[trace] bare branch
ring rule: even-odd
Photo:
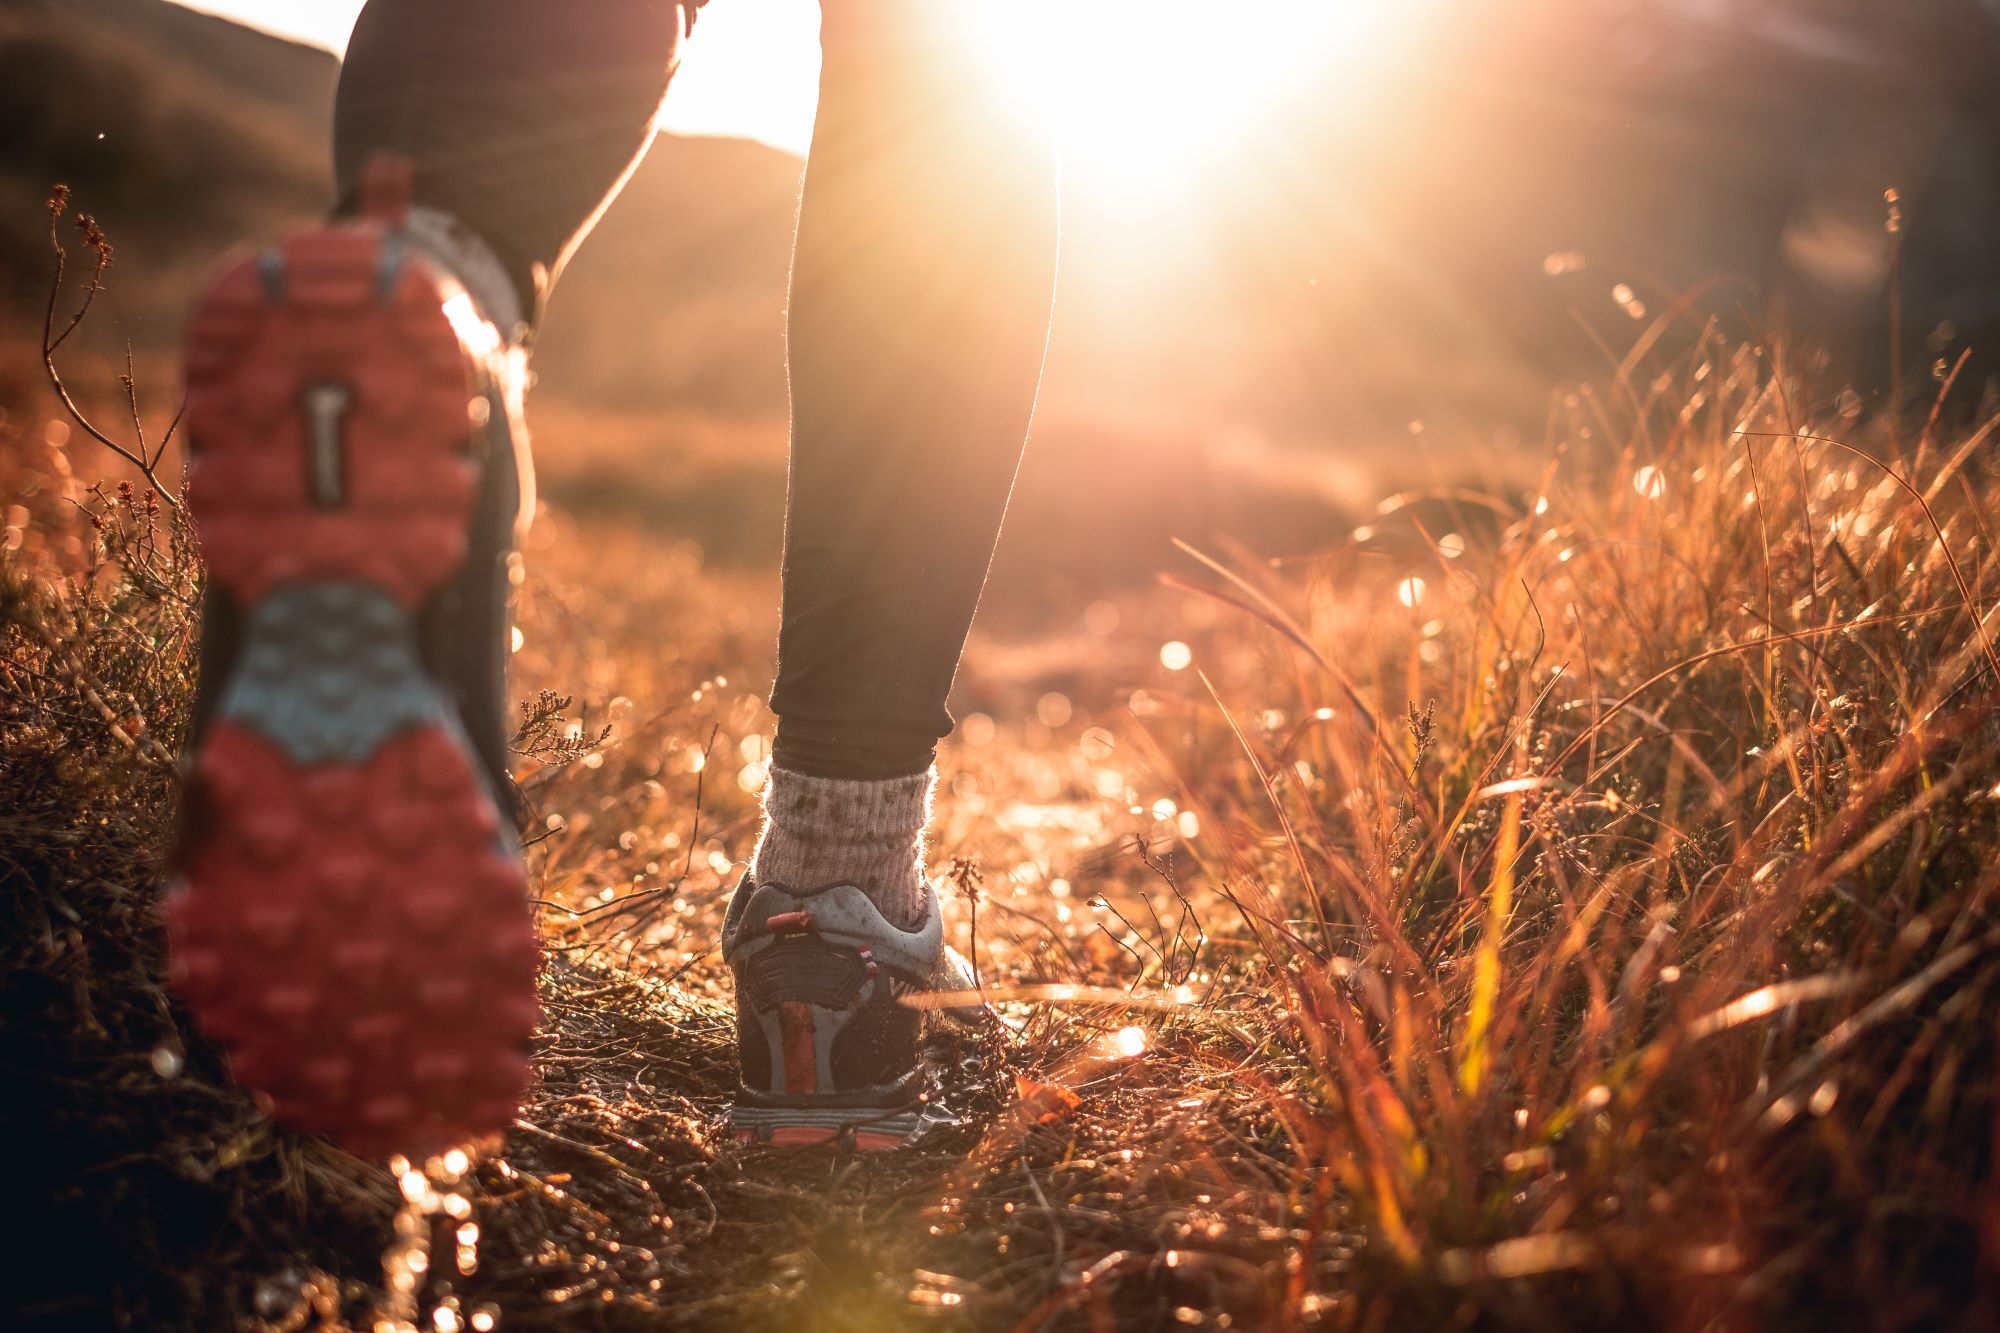
[[[95,258],[81,302],[58,333],[56,327],[69,256],[59,237],[58,222],[67,210],[70,194],[66,185],[54,186],[47,204],[50,217],[50,242],[54,257],[54,271],[45,312],[41,358],[50,386],[69,418],[93,439],[136,468],[165,504],[176,511],[181,507],[178,495],[158,477],[157,469],[173,432],[171,428],[157,452],[149,452],[140,421],[131,350],[128,343],[126,373],[122,378],[137,440],[136,449],[115,439],[92,422],[74,398],[57,365],[55,355],[81,325],[103,287],[102,277],[112,262],[113,246],[93,216],[81,213],[75,220]]]

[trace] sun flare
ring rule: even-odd
[[[1209,0],[1077,0],[1060,8],[978,3],[965,6],[971,33],[989,76],[1024,119],[1052,121],[1064,149],[1066,169],[1094,192],[1142,202],[1199,189],[1212,169],[1252,139],[1284,134],[1287,109],[1302,99],[1347,95],[1354,54],[1397,34],[1423,0],[1241,0],[1224,6]]]

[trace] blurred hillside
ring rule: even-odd
[[[0,123],[7,127],[0,155],[0,298],[10,310],[36,316],[46,295],[47,219],[39,206],[53,181],[67,181],[119,238],[118,314],[142,345],[168,342],[185,301],[223,239],[239,232],[271,233],[285,218],[323,206],[331,152],[322,128],[338,69],[330,56],[154,0],[0,0]]]
[[[1695,292],[1654,354],[1661,365],[1714,314],[1739,335],[1781,326],[1831,361],[1832,375],[1878,400],[1890,382],[1887,289],[1899,241],[1910,393],[1928,393],[1930,362],[1991,338],[2000,315],[2000,124],[1982,81],[2000,62],[1994,10],[1979,0],[1764,0],[1741,3],[1527,1],[1507,7],[1441,3],[1400,42],[1353,56],[1342,75],[1369,89],[1358,104],[1328,93],[1293,108],[1284,133],[1249,142],[1191,210],[1073,190],[1065,218],[1065,265],[1047,388],[1001,571],[1025,560],[1104,576],[1158,568],[1169,537],[1252,532],[1271,550],[1321,546],[1386,488],[1445,478],[1509,486],[1561,387],[1606,375],[1658,317]],[[576,509],[611,505],[670,523],[721,554],[768,558],[782,489],[784,283],[799,161],[751,142],[664,137],[564,280],[540,346],[539,430],[551,497]],[[0,0],[0,309],[38,321],[47,264],[40,201],[49,181],[67,180],[120,245],[99,351],[130,336],[168,384],[178,315],[216,250],[328,204],[326,133],[336,69],[333,58],[154,0]],[[1889,236],[1883,190],[1899,190],[1904,232]]]
[[[328,54],[156,0],[0,0],[0,112],[9,128],[0,164],[8,205],[0,213],[0,302],[38,320],[46,291],[46,219],[38,205],[52,181],[65,180],[119,243],[114,288],[118,331],[148,349],[171,353],[183,310],[220,250],[245,237],[269,237],[293,219],[324,212],[331,204],[329,130],[338,63]],[[587,260],[577,265],[552,318],[538,370],[555,391],[609,408],[668,405],[756,414],[782,410],[782,301],[798,161],[747,141],[665,139],[655,149]]]

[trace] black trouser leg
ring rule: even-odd
[[[933,24],[951,8],[918,0],[826,0],[821,101],[798,232],[789,318],[793,427],[779,670],[771,705],[780,717],[774,757],[782,767],[826,778],[886,778],[924,771],[952,723],[944,705],[991,557],[1031,418],[1047,336],[1058,244],[1054,150],[977,93],[976,72],[956,66],[961,40]]]

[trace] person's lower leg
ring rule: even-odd
[[[936,743],[952,726],[944,704],[984,580],[1030,422],[1047,336],[1057,245],[1054,149],[982,94],[944,8],[917,0],[849,0],[826,8],[821,106],[801,213],[790,310],[793,434],[778,678],[771,703],[779,718],[764,830],[751,878],[806,888],[829,882],[858,882],[890,918],[907,924],[925,909],[920,836],[928,815]]]
[[[524,500],[516,424],[525,313],[644,141],[679,38],[680,5],[606,0],[581,22],[562,0],[374,0],[359,29],[337,102],[344,222],[302,225],[254,254],[230,257],[196,300],[186,332],[188,512],[200,538],[211,608],[170,884],[161,901],[174,983],[243,1085],[263,1095],[274,1118],[367,1155],[427,1155],[504,1132],[529,1082],[539,953],[519,844],[504,828],[509,778],[504,723],[505,558]],[[651,36],[645,71],[618,62]],[[429,940],[443,928],[468,945],[441,952]]]

